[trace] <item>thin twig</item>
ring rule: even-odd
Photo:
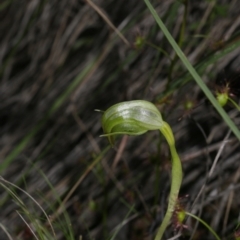
[[[97,12],[110,27],[111,28],[112,28],[116,33],[129,48],[132,45],[129,42],[117,28],[115,27],[107,16],[105,12],[104,14],[104,11],[90,0],[84,0]]]

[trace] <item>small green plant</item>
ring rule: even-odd
[[[217,92],[216,95],[218,101],[221,106],[224,107],[228,102],[229,100],[237,110],[240,111],[240,106],[229,96],[227,92]]]
[[[177,230],[181,231],[184,229],[188,229],[188,226],[184,224],[185,220],[186,220],[186,216],[188,216],[196,220],[206,227],[209,231],[214,236],[216,240],[220,240],[220,238],[214,230],[203,220],[199,217],[187,211],[186,210],[182,203],[181,205],[180,199],[178,199],[176,203],[175,208],[173,215],[172,221],[175,232]],[[188,196],[189,195],[185,196],[188,197]]]
[[[224,79],[221,81],[220,82],[218,87],[216,91],[216,96],[217,100],[222,107],[223,107],[229,102],[231,102],[236,109],[240,111],[240,106],[236,103],[232,97],[236,97],[239,96],[239,81],[238,77],[237,79]]]
[[[187,229],[188,227],[188,226],[184,224],[184,223],[186,216],[186,212],[184,208],[180,202],[178,198],[177,204],[176,202],[175,208],[172,219],[172,223],[174,228],[174,230],[178,230],[182,231],[183,229]]]
[[[172,160],[172,172],[171,186],[167,210],[163,220],[158,230],[156,235],[155,240],[161,240],[164,233],[171,220],[176,205],[181,184],[182,180],[182,167],[181,162],[175,147],[175,142],[173,134],[171,128],[167,122],[163,121],[161,114],[154,104],[147,101],[141,100],[136,100],[132,101],[122,102],[114,105],[105,111],[102,117],[102,124],[103,130],[105,134],[100,136],[108,137],[109,142],[113,147],[115,136],[124,134],[131,135],[140,135],[145,133],[150,130],[159,130],[163,134],[167,141],[170,149]]]
[[[229,127],[238,139],[240,140],[240,131],[220,105],[201,78],[194,67],[191,64],[178,45],[168,30],[163,22],[159,17],[149,0],[144,0],[147,6],[155,20],[158,25],[164,34],[168,41],[172,46],[174,50],[185,66],[194,79],[198,85],[202,90],[213,106],[214,106],[225,122]]]

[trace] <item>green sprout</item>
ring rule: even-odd
[[[112,106],[105,111],[102,117],[102,124],[103,130],[105,134],[100,136],[108,137],[109,142],[113,147],[115,135],[140,135],[145,133],[150,130],[159,130],[163,134],[167,141],[169,146],[172,159],[172,175],[170,192],[167,210],[163,220],[158,230],[156,235],[155,240],[161,240],[164,233],[171,220],[177,201],[180,188],[182,180],[182,167],[181,162],[175,147],[175,142],[173,134],[171,128],[167,122],[163,121],[161,114],[154,104],[147,101],[141,100],[136,100],[132,101],[122,102]]]
[[[183,231],[181,230],[186,229],[189,227],[186,225],[184,225],[184,223],[186,216],[186,212],[184,208],[180,202],[178,198],[178,201],[175,206],[175,209],[173,214],[172,221],[174,228],[175,232],[177,230]]]
[[[240,111],[240,106],[229,96],[233,95],[229,92],[229,89],[227,85],[226,87],[221,90],[216,92],[216,96],[217,100],[222,107],[224,107],[228,102],[228,101],[232,103],[235,108],[239,111]]]
[[[217,92],[216,95],[217,99],[219,103],[222,107],[226,105],[228,101],[228,93],[226,92],[222,92],[224,93]]]

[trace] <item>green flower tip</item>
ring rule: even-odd
[[[150,102],[142,100],[135,100],[133,101],[122,102],[112,106],[105,111],[102,117],[102,124],[103,130],[105,134],[100,136],[106,136],[112,146],[114,143],[114,137],[117,135],[139,135],[143,134],[149,130],[157,130],[162,126],[163,122],[162,117],[159,111],[154,104]]]

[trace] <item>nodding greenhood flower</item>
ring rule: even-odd
[[[123,102],[114,105],[105,111],[102,117],[102,124],[103,130],[105,134],[101,136],[105,136],[108,137],[110,144],[113,145],[114,143],[114,137],[117,135],[121,135],[125,134],[130,135],[140,135],[145,133],[150,130],[160,130],[166,139],[169,145],[172,158],[172,179],[167,211],[165,215],[161,225],[158,230],[156,235],[155,240],[161,240],[164,233],[170,221],[174,211],[177,201],[178,195],[182,180],[182,169],[181,162],[177,153],[175,146],[175,142],[173,134],[171,128],[162,118],[161,114],[154,104],[147,101],[141,100],[135,100],[133,101]]]
[[[119,135],[139,135],[143,134],[149,130],[158,130],[163,124],[162,116],[159,111],[155,106],[155,105],[147,101],[141,100],[134,100],[136,101],[122,102],[114,105],[105,111],[102,118],[102,124],[103,130],[105,134],[100,136],[104,136],[108,137],[110,144],[113,145],[114,143],[114,136]]]

